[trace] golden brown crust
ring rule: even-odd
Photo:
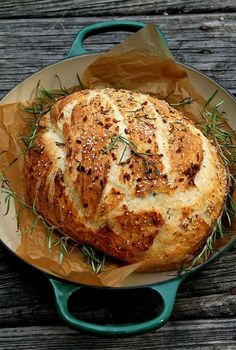
[[[89,244],[116,258],[129,262],[143,261],[142,269],[147,271],[167,269],[185,261],[195,252],[206,238],[209,228],[219,215],[224,199],[226,187],[226,177],[225,170],[214,148],[198,129],[193,126],[181,113],[171,107],[167,103],[142,94],[124,90],[100,89],[77,92],[60,100],[54,105],[49,113],[42,117],[36,143],[37,147],[29,150],[26,155],[24,168],[29,195],[42,215],[62,232],[80,242]]]

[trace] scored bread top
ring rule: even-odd
[[[207,236],[210,227],[220,214],[225,196],[227,181],[226,173],[216,149],[198,129],[192,125],[188,119],[164,101],[137,92],[107,88],[106,89],[84,90],[72,94],[58,101],[41,119],[35,146],[26,153],[24,169],[28,191],[31,200],[42,215],[62,232],[79,242],[88,244],[114,257],[129,263],[143,260],[143,270],[149,271],[169,269],[189,259],[199,248]]]

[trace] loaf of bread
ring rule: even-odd
[[[137,92],[107,88],[79,91],[57,101],[50,111],[41,118],[38,134],[35,144],[25,155],[24,171],[29,195],[31,200],[44,218],[61,232],[80,243],[85,243],[109,255],[127,263],[143,261],[141,271],[156,271],[172,269],[189,260],[203,244],[209,233],[210,228],[221,212],[225,196],[227,184],[226,171],[215,148],[203,134],[183,115],[164,101]]]

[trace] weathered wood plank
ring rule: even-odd
[[[97,337],[76,332],[64,326],[61,326],[5,328],[0,330],[0,348],[4,350],[27,349],[33,350],[34,349],[41,350],[54,348],[57,349],[78,349],[82,350],[95,349],[106,349],[119,350],[128,348],[145,350],[150,349],[173,349],[177,350],[181,349],[208,350],[231,350],[236,349],[236,340],[235,333],[236,317],[229,320],[219,319],[213,320],[206,320],[169,322],[161,329],[152,332],[148,334],[124,338],[111,338]]]
[[[0,327],[19,326],[23,324],[26,326],[51,324],[60,324],[62,323],[55,309],[52,291],[46,279],[42,274],[22,263],[0,245],[0,272],[1,276],[0,293]],[[235,292],[236,284],[235,264],[236,254],[236,245],[232,250],[210,268],[188,281],[180,288],[171,320],[180,320],[204,318],[229,317],[236,317],[236,296]],[[123,297],[121,302],[112,294],[105,294],[100,292],[88,291],[81,295],[73,303],[73,307],[81,317],[86,317],[91,320],[100,320],[109,321],[118,314],[125,319],[124,314],[120,314],[120,310],[128,310],[127,314],[131,314],[138,319],[144,314],[150,315],[150,310],[155,309],[158,301],[155,295],[150,296],[143,290],[140,298],[139,292],[132,292],[132,297],[129,292]],[[114,298],[115,309],[111,312],[109,304]],[[134,301],[134,308],[129,306]]]
[[[213,14],[209,15],[190,15],[186,17],[182,15],[168,16],[136,16],[132,19],[158,24],[168,39],[171,50],[176,59],[196,68],[214,79],[235,95],[236,91],[235,59],[236,53],[236,14]],[[0,84],[0,98],[18,83],[34,72],[63,58],[70,47],[73,39],[78,30],[91,23],[100,21],[105,18],[72,18],[4,20],[0,22],[0,70],[1,79]],[[101,51],[107,50],[123,39],[127,33],[108,33],[103,35],[94,36],[86,40],[86,45],[90,50]]]
[[[233,93],[236,92],[235,58],[236,52],[235,43],[236,31],[235,14],[192,15],[187,17],[182,15],[133,17],[133,19],[158,23],[167,37],[172,51],[175,56],[179,61],[189,64],[211,76],[221,83]],[[24,78],[38,70],[63,58],[70,46],[75,33],[82,27],[90,23],[101,20],[101,18],[59,18],[55,19],[2,20],[0,24],[0,77],[0,97]],[[0,296],[0,326],[60,324],[61,322],[53,306],[53,299],[51,290],[45,279],[38,273],[33,272],[21,264],[8,253],[0,248],[0,271],[1,275]],[[212,267],[184,284],[178,295],[172,319],[186,319],[218,317],[232,317],[236,315],[236,298],[233,291],[236,286],[236,278],[234,266],[236,255],[235,248]],[[102,36],[94,36],[87,40],[87,47],[92,50],[107,50],[123,39],[128,33],[109,33]],[[85,301],[84,305],[80,309],[80,313],[89,317],[101,317],[104,309],[89,306],[89,300]]]
[[[147,0],[130,0],[126,1],[118,0],[92,0],[88,2],[87,0],[81,0],[77,1],[69,0],[59,2],[56,0],[43,0],[39,1],[29,0],[10,0],[6,1],[2,1],[0,9],[0,18],[35,17],[74,16],[100,16],[107,15],[160,14],[193,13],[199,13],[203,12],[207,13],[219,11],[218,12],[236,11],[236,5],[234,0],[226,0],[223,2],[220,0],[211,1],[211,0],[200,1],[196,2],[195,0],[161,0],[157,1]]]
[[[220,12],[206,15],[134,16],[125,18],[143,21],[151,21],[159,25],[167,37],[173,54],[179,61],[191,65],[212,77],[236,95],[235,57],[236,53],[236,13],[225,13],[236,10],[236,3],[232,1],[175,1],[167,0],[159,2],[134,0],[129,1],[113,0],[71,1],[43,0],[39,3],[32,0],[15,1],[1,2],[0,18],[4,18],[0,23],[0,97],[22,80],[36,71],[63,58],[69,49],[74,36],[79,29],[91,23],[112,18],[82,17],[86,16],[136,14]],[[236,276],[235,269],[236,247],[210,268],[185,283],[180,289],[170,322],[162,329],[142,336],[130,337],[125,340],[98,338],[77,333],[64,326],[56,311],[51,288],[44,276],[21,263],[0,245],[0,349],[47,349],[52,348],[65,349],[122,349],[126,348],[145,349],[217,349],[236,349]],[[112,317],[110,308],[100,301],[97,306],[90,301],[97,297],[86,291],[84,297],[73,304],[77,314],[90,320],[108,320]],[[88,49],[97,51],[107,50],[122,40],[128,34],[124,33],[111,33],[89,38],[86,42]],[[149,298],[143,294],[137,309],[131,309],[127,300],[128,313],[137,316],[152,309],[156,306],[156,297]],[[22,16],[29,18],[16,20],[7,18],[17,18]],[[124,305],[118,303],[117,309],[124,309]],[[145,301],[150,309],[145,310]],[[107,296],[101,296],[106,302]],[[39,17],[34,20],[29,17]]]

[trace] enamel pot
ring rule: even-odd
[[[217,252],[205,263],[183,275],[164,273],[133,273],[124,280],[121,286],[117,288],[107,287],[96,287],[69,282],[55,275],[50,275],[42,270],[46,275],[50,282],[54,292],[57,308],[60,315],[67,324],[75,329],[96,334],[111,336],[123,336],[131,334],[138,334],[153,330],[163,326],[167,321],[171,314],[179,286],[183,281],[191,275],[204,269],[218,259],[236,242],[234,237],[221,250]],[[110,290],[114,290],[142,288],[149,288],[154,290],[160,295],[162,302],[162,307],[160,313],[153,318],[147,321],[139,323],[113,325],[109,324],[102,325],[86,322],[78,318],[71,314],[68,308],[68,301],[72,294],[85,287],[96,288]],[[111,21],[93,24],[86,27],[77,34],[68,55],[65,59],[42,70],[32,75],[12,90],[1,102],[1,104],[12,103],[28,100],[32,97],[32,93],[39,80],[48,90],[56,88],[54,76],[57,74],[63,78],[63,82],[65,86],[71,86],[76,85],[76,72],[81,76],[86,68],[102,54],[100,53],[90,53],[83,47],[83,42],[88,36],[108,31],[121,30],[130,31],[134,32],[142,28],[145,24],[139,22],[123,21]],[[217,88],[219,100],[224,100],[224,108],[229,118],[229,122],[232,128],[236,129],[236,119],[233,119],[236,109],[236,102],[231,95],[215,82],[196,70],[180,63],[180,66],[186,71],[193,86],[200,90],[203,96],[210,96]],[[12,222],[13,212],[4,217],[5,208],[4,201],[0,199],[0,238],[3,243],[11,252],[15,254],[16,248],[16,243],[14,239],[15,226]],[[166,40],[163,34],[159,31],[164,42],[167,44]],[[38,269],[39,267],[32,265]]]

